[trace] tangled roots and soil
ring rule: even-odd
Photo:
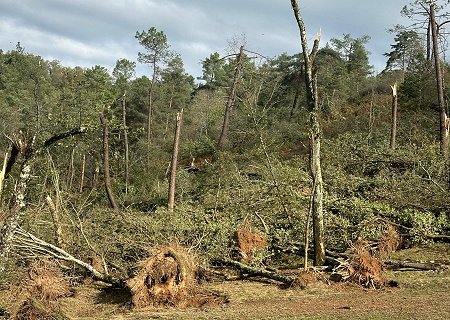
[[[239,227],[235,233],[235,237],[237,246],[242,257],[242,261],[246,262],[251,261],[256,250],[263,250],[267,248],[267,240],[265,236],[260,234],[261,233],[251,231],[251,227],[250,227],[249,223],[245,223]]]
[[[68,318],[63,314],[59,312],[55,312],[53,309],[46,306],[41,302],[37,300],[32,298],[27,298],[21,305],[14,318],[16,320],[67,320]]]
[[[383,262],[379,259],[372,255],[367,248],[367,244],[361,241],[356,243],[353,247],[353,253],[349,261],[348,271],[349,275],[347,281],[353,282],[365,287],[370,288],[379,288],[384,286],[387,282],[383,274]]]
[[[156,248],[153,255],[142,263],[141,269],[135,277],[128,280],[127,285],[132,294],[132,305],[137,308],[151,307],[155,308],[169,306],[182,308],[187,307],[197,307],[214,304],[220,304],[225,301],[219,294],[200,290],[197,286],[196,278],[197,268],[196,259],[183,248],[179,246],[168,246]]]
[[[21,282],[21,290],[24,295],[41,301],[47,304],[55,301],[60,298],[65,297],[72,296],[74,292],[70,286],[69,282],[66,279],[60,269],[55,264],[48,260],[40,260],[33,263],[28,270],[28,277]]]
[[[394,226],[388,225],[387,229],[384,234],[380,237],[378,248],[379,253],[380,257],[386,257],[390,255],[391,253],[396,251],[400,244],[401,244],[402,240],[401,236],[398,234],[396,229]]]

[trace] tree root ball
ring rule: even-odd
[[[153,250],[153,255],[146,260],[142,262],[140,270],[135,277],[131,278],[127,281],[127,286],[130,290],[132,294],[132,303],[135,308],[144,308],[175,307],[179,308],[192,307],[199,307],[214,304],[220,304],[227,300],[216,293],[212,292],[208,292],[199,288],[196,279],[198,268],[197,260],[185,249],[179,246],[167,246],[163,247],[159,247]]]

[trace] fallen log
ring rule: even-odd
[[[399,261],[391,260],[385,260],[384,263],[386,268],[393,269],[402,269],[404,268],[409,269],[413,269],[425,271],[438,271],[443,269],[448,268],[448,266],[441,264],[430,262],[424,262],[426,263],[418,262]]]
[[[91,265],[79,259],[62,249],[43,240],[24,230],[19,227],[16,231],[13,240],[13,248],[19,250],[22,255],[29,253],[33,256],[38,255],[56,258],[57,259],[71,262],[86,270],[91,276],[95,280],[101,281],[110,284],[115,287],[120,288],[125,288],[125,279],[117,278],[105,273],[103,273],[97,270]]]
[[[287,285],[293,285],[297,278],[292,276],[282,275],[278,273],[271,271],[265,269],[252,267],[248,265],[234,260],[228,259],[222,259],[217,261],[219,264],[235,268],[241,271],[249,276],[256,277],[262,277],[278,281],[283,283]]]

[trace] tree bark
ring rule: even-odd
[[[430,4],[430,19],[431,29],[433,48],[433,52],[435,68],[438,101],[440,109],[440,150],[442,155],[447,159],[449,152],[448,150],[449,146],[449,122],[446,109],[444,92],[443,83],[443,79],[440,61],[438,41],[438,33],[435,12],[435,8],[436,6],[434,0]]]
[[[23,214],[22,209],[26,206],[25,199],[26,191],[31,175],[31,165],[28,160],[30,160],[27,156],[22,163],[19,178],[16,184],[12,199],[9,207],[9,211],[3,223],[2,228],[0,231],[0,274],[5,270],[7,258],[11,250],[12,242],[15,233],[22,219]]]
[[[37,156],[47,147],[66,137],[72,136],[83,133],[85,130],[83,127],[78,129],[73,129],[69,131],[54,135],[43,143],[40,147],[35,149],[35,144],[36,136],[30,139],[30,141],[24,141],[19,138],[15,141],[14,141],[12,150],[16,150],[16,154],[12,163],[11,160],[11,156],[8,162],[10,165],[9,170],[11,170],[12,166],[15,162],[16,158],[19,153],[22,155],[23,159],[18,180],[17,180],[15,188],[10,201],[9,209],[5,218],[0,223],[2,223],[0,231],[0,274],[5,270],[7,258],[11,250],[13,237],[22,219],[23,213],[23,209],[26,205],[25,200],[28,183],[31,177],[32,163],[33,159]]]
[[[0,202],[2,198],[2,194],[4,183],[6,171],[6,168],[8,160],[8,156],[9,156],[8,152],[6,152],[1,172],[0,173]]]
[[[58,247],[63,248],[64,246],[62,227],[59,216],[59,212],[52,199],[48,194],[46,197],[46,202],[48,206],[51,213],[54,226],[55,230],[54,229],[55,235],[55,242]]]
[[[68,167],[67,182],[67,190],[70,191],[71,191],[73,183],[74,175],[74,159],[75,147],[73,147],[70,154],[70,159]]]
[[[119,209],[113,193],[112,191],[110,175],[109,166],[109,133],[107,120],[102,112],[100,115],[100,120],[102,124],[103,128],[103,158],[104,180],[105,188],[107,195],[109,201],[112,209],[117,210]]]
[[[311,176],[313,181],[312,200],[313,233],[314,237],[314,265],[322,265],[325,261],[324,221],[323,214],[323,185],[321,169],[321,130],[319,117],[320,113],[320,108],[318,103],[318,99],[316,75],[316,69],[314,63],[315,57],[317,53],[320,39],[320,34],[317,35],[311,53],[309,51],[305,26],[301,16],[299,7],[296,0],[291,0],[291,5],[293,9],[300,33],[301,43],[305,67],[305,78],[307,101],[308,110],[310,115],[310,162]]]
[[[239,53],[236,58],[236,65],[232,85],[231,85],[227,101],[226,106],[223,123],[221,133],[218,141],[217,148],[218,150],[222,150],[226,139],[228,134],[230,122],[230,118],[235,102],[237,89],[242,67],[242,63],[244,46],[241,46]]]
[[[252,267],[243,263],[234,260],[226,259],[217,261],[220,263],[227,266],[233,267],[251,276],[258,277],[262,277],[278,281],[288,285],[292,285],[295,282],[296,278],[291,276],[282,275],[274,272],[259,268]]]
[[[392,93],[392,109],[391,128],[390,145],[390,149],[394,150],[396,147],[396,143],[397,123],[397,109],[398,105],[397,92],[397,83],[395,83],[392,87],[391,85]]]
[[[148,116],[147,127],[148,125],[147,132],[147,142],[149,146],[152,142],[153,135],[152,133],[153,113],[153,95],[157,74],[156,66],[156,61],[152,62],[153,67],[152,80],[149,88],[148,101]]]
[[[85,171],[86,163],[86,155],[84,154],[83,156],[81,168],[80,179],[79,189],[79,193],[81,193],[83,192],[84,184]]]
[[[128,134],[128,130],[126,122],[126,89],[125,91],[122,98],[122,116],[123,128],[124,140],[125,160],[125,194],[128,194],[129,174],[129,149]]]
[[[180,136],[181,130],[181,126],[183,110],[181,112],[177,113],[176,118],[176,123],[174,140],[173,147],[171,163],[171,172],[170,176],[169,187],[168,206],[169,210],[173,210],[174,206],[175,193],[176,177],[177,167],[177,163],[179,148]]]

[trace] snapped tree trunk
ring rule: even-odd
[[[119,209],[113,193],[112,191],[110,175],[109,166],[109,137],[108,139],[109,133],[107,120],[102,112],[100,114],[100,120],[103,127],[103,158],[104,180],[105,188],[107,195],[109,201],[112,209],[117,210]]]
[[[58,247],[63,248],[64,246],[64,242],[62,228],[61,221],[60,223],[59,211],[54,203],[52,199],[48,194],[46,197],[46,202],[48,206],[51,213],[54,226],[55,230],[54,229],[55,242]]]
[[[11,249],[13,237],[22,219],[23,209],[26,205],[25,201],[26,191],[31,175],[31,168],[30,157],[26,155],[21,165],[20,175],[15,187],[9,207],[9,209],[0,231],[0,274],[6,269],[6,262]]]
[[[449,144],[449,122],[446,109],[444,92],[443,83],[443,79],[441,67],[440,62],[438,40],[438,33],[435,12],[435,8],[436,6],[434,0],[430,4],[430,19],[431,29],[433,48],[433,52],[435,68],[438,101],[440,109],[440,150],[442,155],[447,159],[449,151],[448,152]]]
[[[397,122],[397,108],[398,104],[397,91],[397,83],[395,83],[392,87],[391,85],[392,93],[392,111],[391,126],[390,147],[393,151],[396,147],[396,142]]]
[[[239,82],[242,65],[244,46],[241,46],[240,49],[238,56],[237,54],[235,71],[232,84],[230,88],[229,94],[227,100],[226,106],[223,123],[221,133],[218,141],[217,148],[218,150],[222,150],[228,134],[230,122],[230,118],[235,102],[238,83]]]
[[[313,237],[314,239],[314,265],[322,265],[325,261],[324,221],[323,212],[323,186],[321,168],[321,130],[319,117],[320,113],[320,109],[318,101],[316,74],[316,70],[314,62],[318,49],[320,38],[320,34],[317,35],[311,53],[309,52],[305,26],[300,13],[300,9],[296,0],[291,0],[291,4],[297,23],[300,33],[301,43],[305,68],[305,78],[307,102],[308,109],[310,116],[310,162],[311,176],[313,181],[312,200]]]
[[[169,210],[173,210],[174,206],[175,193],[176,177],[177,167],[177,163],[179,148],[180,137],[181,129],[181,125],[183,110],[181,112],[177,113],[176,118],[176,123],[174,140],[173,147],[171,163],[171,169],[169,185],[168,206]]]
[[[4,183],[6,171],[6,168],[8,160],[8,152],[6,152],[5,155],[3,164],[2,169],[0,173],[0,202],[2,198],[2,194]]]
[[[1,227],[0,232],[0,274],[5,270],[7,259],[12,247],[14,235],[18,228],[23,216],[23,209],[26,205],[25,201],[28,184],[31,177],[32,163],[35,157],[39,155],[45,148],[50,146],[58,141],[67,137],[82,133],[86,130],[84,128],[80,128],[57,134],[47,140],[39,147],[35,148],[35,144],[36,136],[28,140],[24,137],[16,139],[13,144],[14,156],[14,160],[9,159],[8,164],[6,171],[8,173],[17,159],[17,155],[21,154],[23,158],[21,165],[19,177],[17,180],[9,205],[9,209],[4,219],[0,223]]]

